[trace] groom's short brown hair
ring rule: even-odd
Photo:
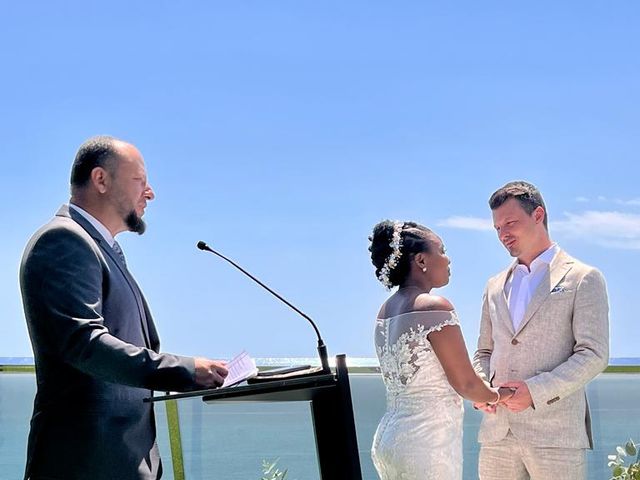
[[[504,204],[508,199],[515,198],[521,206],[529,215],[539,206],[543,208],[545,213],[543,224],[548,231],[548,212],[540,191],[532,184],[525,181],[512,181],[495,191],[491,196],[489,200],[489,205],[491,210],[495,210]]]

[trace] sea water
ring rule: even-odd
[[[261,465],[263,460],[278,460],[279,468],[288,470],[287,480],[310,480],[319,478],[309,404],[305,402],[265,403],[224,403],[208,405],[197,399],[184,399],[179,404],[179,409],[186,479],[257,480],[261,478]],[[631,438],[640,442],[640,374],[610,374],[600,375],[588,385],[588,396],[592,411],[595,449],[588,452],[589,479],[602,480],[610,478],[606,455],[615,452],[615,447]],[[23,473],[27,434],[35,389],[35,376],[31,374],[0,374],[0,480],[20,479]],[[374,432],[385,408],[384,386],[379,374],[350,374],[350,378],[363,479],[377,479],[370,457],[370,448]],[[482,413],[473,410],[466,402],[464,425],[464,480],[477,479],[477,458],[479,449],[476,439]],[[158,440],[165,467],[164,479],[173,479],[164,404],[157,404],[156,409],[158,428]]]

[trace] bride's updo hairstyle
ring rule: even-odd
[[[433,232],[429,229],[414,222],[396,222],[388,220],[384,220],[374,226],[373,233],[369,238],[371,243],[369,247],[372,262],[376,269],[376,277],[389,288],[402,284],[410,273],[410,263],[414,254],[422,252],[429,252],[431,248],[427,235]],[[399,257],[393,266],[388,262],[394,251],[394,236],[399,233],[400,240]],[[388,269],[387,281],[383,280]]]

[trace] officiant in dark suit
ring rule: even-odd
[[[156,430],[152,403],[142,403],[154,391],[182,391],[219,386],[227,373],[224,362],[160,353],[159,337],[143,294],[127,267],[124,255],[114,236],[129,230],[142,235],[146,227],[142,217],[148,202],[155,196],[148,182],[143,157],[133,145],[111,137],[102,136],[89,139],[78,150],[71,172],[71,197],[69,205],[62,206],[54,218],[35,233],[26,246],[20,269],[20,279],[25,315],[35,357],[37,388],[29,436],[25,479],[67,480],[84,479],[98,480],[159,479],[163,472],[156,442]]]

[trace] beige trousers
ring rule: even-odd
[[[482,444],[479,457],[479,480],[586,480],[586,453],[584,449],[566,448],[543,448],[526,445],[521,443],[509,432],[507,436],[499,442]]]

